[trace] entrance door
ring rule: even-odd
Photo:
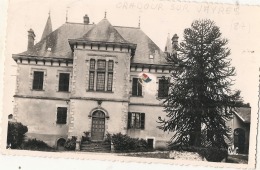
[[[99,111],[95,111],[92,116],[92,125],[91,136],[92,140],[102,140],[104,139],[105,125],[105,114],[101,111],[97,110]]]
[[[235,148],[238,147],[238,153],[244,153],[245,145],[245,133],[244,129],[238,128],[234,130],[234,146]]]

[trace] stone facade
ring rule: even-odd
[[[140,28],[118,27],[112,26],[107,19],[104,19],[95,25],[87,23],[66,23],[56,30],[52,32],[51,26],[45,26],[50,29],[45,29],[43,38],[38,43],[34,45],[33,38],[29,37],[29,45],[28,50],[22,53],[13,55],[14,60],[16,61],[18,66],[17,73],[17,82],[16,91],[14,97],[15,101],[14,108],[14,120],[22,123],[28,127],[27,138],[36,138],[44,141],[52,146],[57,146],[57,141],[62,138],[65,139],[72,136],[76,136],[79,141],[85,132],[89,132],[91,137],[97,135],[96,140],[104,139],[107,133],[120,133],[127,134],[132,137],[137,137],[152,141],[154,147],[164,147],[170,139],[172,135],[157,128],[157,124],[158,117],[164,117],[162,102],[158,97],[159,79],[164,76],[169,78],[170,67],[165,60],[165,54],[158,47]],[[133,78],[139,78],[141,73],[145,73],[152,77],[151,83],[147,86],[144,84],[142,88],[142,94],[137,96],[133,96]],[[69,74],[69,86],[67,91],[59,91],[60,79],[61,73]],[[36,71],[43,72],[42,88],[34,90],[34,75]],[[57,120],[59,116],[57,112],[58,108],[67,108],[66,120],[61,125]],[[100,79],[97,77],[100,72],[98,68],[98,61],[103,60],[106,66],[103,71],[104,79]],[[98,90],[98,85],[99,81],[104,84],[104,90]],[[129,119],[133,119],[132,123],[134,127],[129,127]],[[91,71],[91,65],[92,60],[95,64],[95,68]],[[129,112],[135,114],[135,118],[129,117]],[[90,80],[90,74],[94,74],[93,80]],[[31,29],[29,35],[35,35]],[[112,86],[110,89],[109,84],[112,80]],[[50,16],[47,22],[50,25]],[[140,113],[144,114],[143,118]],[[99,114],[100,117],[95,117]],[[110,71],[108,67],[112,68]]]

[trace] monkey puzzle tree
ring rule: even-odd
[[[160,124],[159,128],[165,131],[175,131],[172,140],[172,144],[179,146],[207,146],[223,148],[227,146],[225,139],[229,137],[230,130],[227,126],[227,122],[232,116],[232,112],[240,101],[240,91],[232,91],[231,88],[233,81],[231,77],[235,75],[235,69],[231,65],[231,59],[228,58],[230,51],[226,46],[228,42],[227,39],[222,38],[220,30],[212,20],[196,20],[191,25],[191,27],[184,30],[184,40],[176,48],[178,52],[168,55],[167,61],[173,65],[172,69],[170,88],[169,94],[167,98],[164,102],[165,107],[164,109],[167,114],[166,119],[159,119]]]

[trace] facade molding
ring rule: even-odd
[[[71,99],[67,98],[68,99],[65,98],[51,97],[38,96],[34,96],[24,95],[15,95],[12,97],[17,98],[24,98],[33,99],[48,100],[55,100],[68,101]]]

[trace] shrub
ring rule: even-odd
[[[84,136],[82,136],[81,142],[91,141],[90,136],[90,132],[86,131],[82,133],[84,133]]]
[[[71,137],[73,138],[68,138],[66,142],[65,143],[64,148],[67,150],[75,150],[76,148],[76,143],[77,137],[73,136]]]
[[[24,142],[21,146],[22,149],[29,150],[45,151],[54,151],[54,149],[44,142],[40,140],[34,139],[29,139],[29,140]]]
[[[221,148],[210,147],[206,148],[201,148],[197,150],[198,154],[199,154],[203,157],[208,161],[213,162],[220,162],[224,159],[228,157],[228,153],[227,149]]]
[[[7,139],[7,143],[8,145],[11,144],[11,148],[13,149],[20,148],[22,143],[24,142],[25,138],[25,133],[29,131],[28,130],[27,126],[25,126],[21,123],[17,122],[8,122],[8,128]]]
[[[118,134],[113,134],[111,138],[114,146],[115,151],[118,152],[127,152],[133,151],[135,152],[146,151],[150,150],[148,148],[148,145],[145,139],[132,138],[126,135],[120,134],[122,133],[116,133]]]
[[[106,143],[110,144],[112,139],[112,135],[109,133],[107,133],[105,138],[104,143]]]

